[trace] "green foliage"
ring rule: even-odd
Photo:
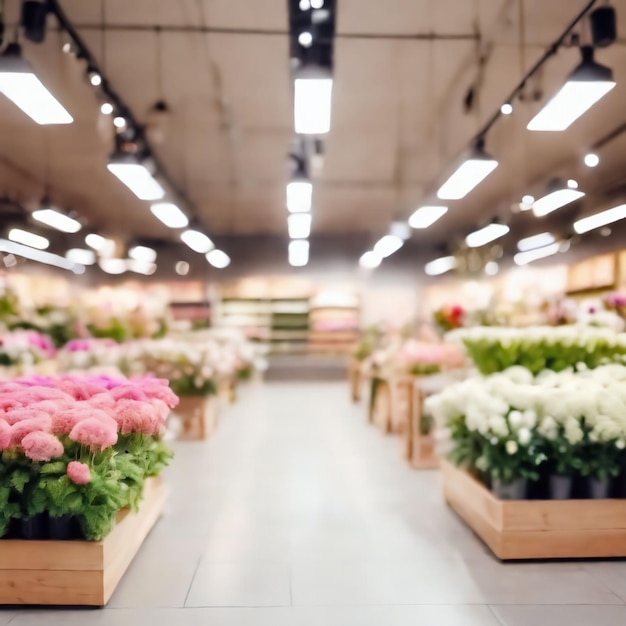
[[[181,378],[170,380],[170,386],[173,392],[179,396],[200,396],[202,397],[217,394],[217,384],[212,380],[205,380],[201,387],[197,387],[194,380],[195,375],[183,375]]]

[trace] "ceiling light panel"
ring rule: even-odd
[[[583,218],[574,223],[574,229],[577,234],[582,234],[626,218],[626,204],[620,205]]]
[[[535,201],[533,208],[534,215],[538,217],[542,217],[552,212],[561,208],[585,195],[582,191],[568,187],[554,191]]]
[[[470,158],[463,162],[449,178],[440,188],[437,193],[438,198],[444,200],[454,200],[463,198],[486,178],[489,174],[495,170],[498,165],[497,161],[493,159],[481,158]]]
[[[47,249],[49,247],[50,243],[48,239],[42,236],[17,228],[13,228],[8,232],[8,237],[11,241],[41,250]]]
[[[437,221],[448,211],[448,207],[444,206],[422,206],[413,213],[409,219],[409,225],[415,229],[424,229],[429,227]]]
[[[506,235],[510,230],[509,226],[502,224],[492,223],[471,233],[466,237],[465,241],[468,247],[474,248],[483,246],[493,241]]]
[[[548,232],[539,233],[539,234],[524,238],[518,241],[517,246],[519,251],[527,251],[545,246],[553,243],[556,241],[554,235]]]
[[[79,221],[51,208],[47,208],[34,211],[31,216],[36,220],[60,231],[67,233],[77,233],[82,227]]]
[[[191,229],[184,231],[181,235],[181,239],[189,248],[198,253],[205,254],[215,246],[208,236],[201,232],[196,230]]]

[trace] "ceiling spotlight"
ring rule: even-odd
[[[153,215],[158,219],[166,226],[170,228],[183,228],[187,226],[189,222],[187,217],[175,204],[169,203],[157,203],[151,205],[150,209]]]
[[[16,43],[10,43],[0,57],[0,92],[17,106],[27,115],[37,123],[41,125],[62,124],[68,124],[73,122],[73,118],[39,80],[31,67],[21,55],[21,47]]]
[[[108,170],[113,174],[135,194],[140,200],[158,200],[164,197],[165,193],[164,189],[145,165],[137,160],[133,155],[121,153],[117,153],[111,157],[109,164],[107,166]]]
[[[66,251],[65,257],[68,261],[82,265],[92,265],[96,262],[96,257],[93,250],[77,248],[73,248]]]
[[[310,2],[311,8],[315,9],[319,9],[323,8],[324,4],[324,0],[310,0]]]
[[[310,0],[300,0],[299,5],[300,10],[302,11],[306,11],[310,9],[311,5]]]
[[[381,265],[382,259],[380,255],[373,251],[368,251],[361,256],[359,260],[359,265],[366,269],[374,269]]]
[[[43,208],[32,212],[32,218],[46,225],[66,233],[77,233],[82,227],[80,222],[52,208]]]
[[[567,184],[568,188],[573,189],[578,189],[578,182],[574,179],[568,179]]]
[[[385,235],[375,244],[373,251],[379,256],[384,259],[390,256],[401,248],[404,242],[400,237],[393,235]]]
[[[48,248],[50,244],[48,239],[42,236],[18,228],[14,228],[9,231],[8,236],[10,241],[41,250]]]
[[[114,109],[112,104],[108,102],[106,102],[101,105],[100,109],[101,113],[105,115],[109,115],[112,114]]]
[[[460,199],[464,197],[490,174],[498,166],[498,162],[486,153],[483,147],[482,141],[479,141],[470,156],[466,159],[440,188],[437,193],[438,198],[443,199]]]
[[[443,274],[456,268],[457,266],[457,259],[453,256],[447,256],[438,258],[431,261],[425,265],[425,272],[427,275],[434,276]]]
[[[223,251],[219,249],[214,249],[206,254],[206,258],[210,265],[211,265],[217,269],[223,269],[229,266],[231,261],[230,257]]]
[[[113,121],[114,125],[116,128],[121,129],[125,128],[127,124],[127,120],[122,116],[116,116]]]
[[[301,32],[298,37],[298,41],[300,45],[306,48],[310,47],[312,45],[313,41],[313,36],[310,32],[307,31]]]
[[[606,94],[616,86],[611,69],[594,61],[592,46],[581,46],[582,61],[569,77],[566,83],[561,89],[528,124],[527,129],[535,131],[562,131],[566,129]]]
[[[508,115],[512,114],[513,110],[513,108],[511,104],[510,103],[506,103],[501,106],[500,110],[503,115]]]
[[[87,75],[90,82],[92,86],[96,87],[101,85],[102,83],[102,76],[96,70],[92,69],[88,69]]]
[[[469,234],[465,239],[466,245],[471,248],[481,247],[493,241],[506,235],[511,230],[507,225],[496,223],[491,223]]]
[[[175,266],[175,270],[178,275],[184,276],[188,274],[190,269],[190,265],[188,262],[184,261],[178,261]]]
[[[410,227],[417,229],[423,229],[427,228],[433,224],[443,216],[448,211],[448,207],[444,206],[430,206],[426,205],[419,208],[411,215],[408,222]]]
[[[522,197],[520,208],[522,208],[522,210],[526,210],[531,209],[534,204],[535,200],[534,196],[530,195],[527,194]]]
[[[189,248],[198,253],[205,254],[215,246],[209,237],[198,230],[190,229],[181,233],[181,239]]]
[[[69,42],[65,42],[62,47],[62,51],[66,54],[69,54],[73,52],[73,47],[71,43],[72,42],[67,41]]]
[[[593,168],[597,166],[599,164],[600,160],[597,154],[593,153],[589,153],[585,155],[584,160],[584,164],[588,167]]]
[[[145,246],[135,246],[129,249],[128,256],[130,258],[137,261],[149,263],[153,263],[157,259],[157,254],[155,250],[149,247]]]

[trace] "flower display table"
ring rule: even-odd
[[[484,541],[500,560],[510,560],[626,557],[626,500],[615,499],[595,500],[530,500],[506,501],[497,499],[487,488],[468,473],[446,461],[441,460],[445,500],[475,533]]]
[[[183,437],[203,440],[212,435],[216,430],[218,423],[218,412],[215,396],[181,396],[179,405],[176,407],[175,414],[182,420],[183,433]]]
[[[362,389],[364,378],[362,364],[358,359],[350,358],[348,365],[348,377],[350,386],[351,398],[354,403],[358,403],[361,401],[362,393]]]
[[[413,376],[378,374],[376,378],[372,379],[372,386],[369,421],[377,426],[386,434],[392,433],[399,434],[404,434],[408,428],[411,403],[411,389]]]
[[[417,469],[435,469],[439,467],[439,460],[435,450],[435,442],[432,433],[424,434],[422,426],[424,392],[421,381],[417,378],[411,381],[408,393],[409,404],[407,426],[404,433],[404,456],[411,466]]]
[[[0,540],[0,605],[68,605],[101,606],[106,604],[150,531],[160,516],[166,496],[166,489],[159,478],[147,479],[144,488],[144,496],[139,512],[135,514],[126,509],[119,512],[114,529],[101,541],[54,541]]]

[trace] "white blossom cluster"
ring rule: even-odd
[[[622,450],[626,445],[626,366],[619,364],[609,364],[591,370],[580,364],[575,368],[559,372],[545,370],[534,378],[528,369],[517,366],[486,377],[477,376],[449,386],[440,393],[429,397],[425,404],[426,412],[433,416],[440,427],[444,427],[461,418],[469,431],[477,432],[494,444],[506,440],[506,451],[513,455],[520,446],[527,446],[534,435],[550,440],[556,439],[561,431],[570,445],[574,446],[582,441],[586,429],[590,441],[612,443]]]

